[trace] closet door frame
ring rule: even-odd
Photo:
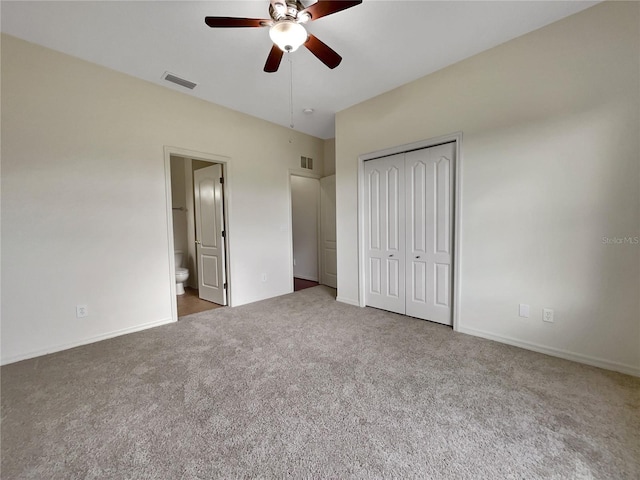
[[[454,331],[459,331],[460,275],[461,257],[460,244],[462,211],[461,213],[462,169],[463,160],[462,151],[462,132],[457,132],[450,134],[360,155],[358,159],[358,251],[359,307],[366,307],[365,274],[366,251],[365,244],[366,239],[365,230],[365,182],[364,161],[431,147],[450,142],[455,143],[454,186],[453,225],[453,259],[452,325]]]

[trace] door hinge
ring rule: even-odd
[[[225,282],[223,286],[223,287],[226,291],[227,287],[227,282]]]
[[[223,231],[221,233],[222,238],[226,238],[226,233],[227,232]]]
[[[220,177],[220,184],[224,184],[224,178],[222,177]]]

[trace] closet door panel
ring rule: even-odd
[[[411,301],[413,302],[426,303],[427,286],[427,266],[425,262],[411,261],[411,267],[413,275],[408,284],[410,287],[409,292],[411,295]]]
[[[435,182],[434,190],[435,196],[435,243],[435,252],[449,255],[451,251],[451,235],[452,231],[451,224],[451,195],[452,191],[451,176],[451,161],[446,155],[441,155],[435,160],[435,173],[434,171]]]
[[[406,313],[415,317],[416,305],[424,305],[427,301],[428,292],[427,287],[428,281],[427,265],[425,261],[428,241],[428,235],[426,219],[428,202],[426,197],[427,191],[428,171],[429,165],[419,157],[415,157],[412,161],[410,154],[406,156],[406,178],[407,190],[406,194],[407,216],[407,255],[408,270],[413,274],[407,277],[407,304],[412,305]]]
[[[387,281],[387,289],[386,296],[394,299],[403,300],[401,293],[401,285],[400,272],[401,268],[397,259],[387,259],[387,272],[388,276]]]
[[[415,317],[451,325],[451,291],[452,235],[451,212],[453,197],[453,171],[455,148],[452,143],[406,153],[406,176],[407,228],[406,239],[407,271],[413,273],[406,276],[406,313]],[[416,275],[416,272],[424,272],[424,276]]]
[[[404,156],[403,154],[365,162],[365,230],[367,237],[366,243],[365,282],[366,304],[375,307],[399,313],[405,313],[405,231]]]
[[[439,306],[450,307],[451,291],[450,265],[446,264],[435,264],[435,273],[434,277],[435,293],[435,304]]]

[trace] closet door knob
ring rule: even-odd
[[[389,257],[393,257],[393,254],[390,254]]]
[[[420,256],[417,256],[414,258],[419,259],[420,259]]]

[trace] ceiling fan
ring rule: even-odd
[[[270,27],[269,35],[274,44],[267,58],[264,68],[265,72],[272,73],[278,71],[284,52],[293,52],[303,45],[322,62],[332,69],[338,66],[343,58],[312,34],[307,32],[303,24],[361,4],[363,0],[319,0],[308,7],[304,7],[301,1],[287,0],[271,0],[269,8],[270,19],[259,19],[209,16],[205,18],[205,23],[212,28],[263,27]]]

